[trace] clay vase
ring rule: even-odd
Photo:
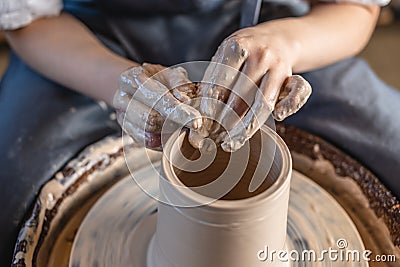
[[[288,204],[292,165],[290,153],[284,142],[273,130],[264,126],[243,148],[233,153],[225,153],[220,149],[201,155],[187,143],[186,132],[176,132],[167,142],[162,160],[160,184],[160,202],[158,203],[157,228],[148,249],[147,258],[147,267],[195,267],[214,266],[223,267],[282,266],[286,264],[278,261],[270,262],[263,253],[285,249]],[[204,162],[211,159],[211,163],[206,167]],[[260,256],[265,260],[261,261]]]

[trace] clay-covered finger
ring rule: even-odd
[[[143,129],[147,132],[152,133],[157,132],[161,132],[164,122],[164,118],[156,110],[152,109],[140,102],[134,99],[132,99],[129,105],[126,110],[126,120],[137,125]]]
[[[256,131],[258,131],[268,118],[272,112],[278,97],[281,86],[288,75],[283,70],[270,70],[263,78],[260,86],[260,90],[257,91],[253,104],[244,117],[233,129],[229,131],[224,140],[222,147],[225,151],[232,152],[237,150],[242,147],[246,140],[252,137]]]
[[[132,96],[124,91],[118,90],[114,96],[113,103],[114,108],[120,113],[122,112],[126,113],[126,119],[143,128],[148,132],[154,132],[161,131],[164,122],[164,118],[155,110],[150,108],[138,101],[132,98]]]
[[[265,69],[259,67],[258,61],[252,60],[248,60],[245,64],[241,73],[233,86],[232,92],[230,94],[225,106],[221,112],[219,112],[217,120],[228,130],[232,129],[238,122],[237,120],[243,117],[246,112],[253,102],[256,92],[258,88],[256,84],[261,80],[266,71]],[[232,110],[237,114],[232,114]],[[268,67],[265,63],[264,68]]]
[[[239,71],[246,60],[248,56],[248,52],[244,47],[244,46],[236,36],[231,36],[224,40],[218,48],[206,70],[201,83],[199,86],[199,99],[194,104],[200,111],[204,118],[201,133],[192,132],[193,140],[197,140],[197,143],[191,142],[196,147],[198,147],[202,138],[208,136],[209,132],[218,130],[219,126],[214,123],[214,120],[217,120],[217,114],[219,114],[223,108],[221,104],[227,101],[232,87],[238,76]]]
[[[221,86],[215,85],[214,87],[216,89],[211,97],[206,100],[209,101],[208,106],[213,108],[213,110],[209,112],[204,112],[205,116],[203,118],[202,122],[203,124],[201,128],[194,131],[192,130],[189,136],[189,140],[192,146],[196,148],[200,148],[201,141],[208,136],[210,132],[215,131],[219,128],[218,123],[214,123],[214,120],[208,118],[215,118],[217,114],[222,110],[225,105],[225,103],[229,96],[230,90]],[[205,102],[205,97],[197,98],[197,102]],[[199,108],[199,106],[194,103],[193,106]]]
[[[306,103],[312,92],[312,88],[310,84],[303,77],[299,75],[294,75],[287,78],[282,88],[273,112],[273,116],[276,120],[281,121],[287,117],[295,113]]]
[[[158,80],[164,84],[179,101],[186,103],[190,103],[191,99],[195,98],[197,95],[197,90],[196,85],[189,80],[187,71],[181,67],[176,67],[172,68],[168,68],[158,73],[153,77]]]
[[[200,87],[202,94],[207,96],[211,96],[206,88],[215,84],[219,85],[226,88],[232,88],[233,83],[236,81],[238,73],[244,63],[248,57],[248,51],[244,47],[239,41],[239,40],[233,37],[230,37],[221,43],[206,70],[203,79],[204,84]]]
[[[201,146],[202,141],[207,137],[208,137],[208,132],[204,129],[206,128],[201,128],[197,130],[195,130],[191,129],[189,133],[188,139],[190,144],[195,148],[199,149]]]
[[[155,64],[143,63],[142,66],[143,68],[146,72],[149,77],[153,76],[162,71],[167,68],[161,65],[157,64]]]
[[[242,147],[246,140],[250,138],[252,132],[256,132],[267,119],[271,112],[268,107],[264,100],[261,92],[257,91],[254,103],[243,118],[230,130],[226,133],[224,133],[223,141],[221,145],[224,151],[229,152],[233,152],[237,150]],[[265,111],[261,113],[261,117],[257,116],[256,114],[259,109]]]
[[[113,107],[117,110],[126,111],[127,108],[132,98],[132,95],[131,95],[126,92],[119,89],[118,89],[113,98]]]
[[[225,102],[229,92],[226,90],[232,88],[234,83],[238,77],[239,71],[248,56],[248,52],[236,37],[232,36],[223,41],[217,50],[216,54],[213,56],[212,61],[206,69],[202,82],[199,87],[199,93],[202,98],[200,104],[200,110],[203,115],[212,119],[216,119],[217,110],[216,102],[211,100],[218,98],[222,101]],[[211,125],[204,126],[209,129]]]
[[[231,89],[217,84],[207,85],[208,86],[209,97],[201,93],[201,88],[206,86],[204,82],[199,85],[200,101],[199,108],[201,113],[208,119],[205,121],[203,127],[210,131],[212,124],[213,120],[217,120],[217,114],[219,114],[223,108],[231,93]]]
[[[140,145],[144,146],[144,147],[156,150],[162,150],[162,146],[161,133],[151,133],[145,132],[136,127],[135,125],[128,122],[125,122],[125,129],[128,134]]]
[[[138,82],[136,78],[139,74],[143,77],[143,76],[148,78],[146,79],[149,79],[149,77],[146,70],[141,66],[137,66],[129,69],[123,72],[120,76],[119,82],[118,85],[120,91],[127,93],[131,95],[135,94],[137,90],[140,86],[142,84],[138,84]]]
[[[123,130],[138,144],[145,147],[157,150],[162,150],[161,133],[149,133],[147,132],[141,127],[132,123],[125,119],[125,114],[118,111],[117,115],[117,119]]]
[[[188,105],[182,103],[178,100],[169,92],[168,88],[158,81],[153,79],[149,79],[146,74],[142,72],[137,72],[133,78],[138,86],[136,92],[133,96],[133,98],[149,107],[154,109],[159,112],[162,116],[167,118],[180,125],[186,125],[191,128],[196,129],[200,127],[202,123],[200,112]]]
[[[176,98],[182,102],[189,103],[197,94],[197,89],[195,85],[189,80],[187,71],[182,67],[173,67],[167,68],[161,65],[159,65],[144,63],[143,67],[149,77],[156,80],[160,82],[167,87]]]

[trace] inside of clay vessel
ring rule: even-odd
[[[207,168],[199,171],[186,171],[191,168],[191,164],[196,165],[196,161],[201,155],[200,151],[191,146],[186,135],[180,148],[182,153],[188,161],[186,168],[183,170],[174,166],[173,169],[176,175],[183,184],[196,192],[209,197],[214,197],[210,192],[214,190],[199,190],[199,187],[210,184],[217,179],[220,179],[221,175],[228,170],[231,180],[235,183],[228,192],[217,198],[223,200],[238,200],[253,197],[267,190],[279,177],[283,164],[283,159],[282,155],[273,139],[259,131],[249,140],[249,145],[247,151],[243,148],[235,152],[231,153],[223,151],[221,147],[217,148],[215,158]],[[252,190],[250,186],[252,179],[258,180],[258,186]],[[265,153],[261,153],[263,149]],[[192,169],[196,169],[194,165]]]

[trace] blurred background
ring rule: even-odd
[[[360,55],[363,58],[369,63],[380,78],[390,85],[399,89],[400,89],[400,0],[392,0],[390,5],[382,8],[378,24],[370,42]],[[0,77],[2,76],[7,66],[9,57],[9,49],[0,31]]]

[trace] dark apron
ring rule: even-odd
[[[14,245],[20,225],[41,186],[47,181],[69,160],[86,146],[108,135],[119,131],[119,126],[110,119],[110,109],[103,108],[96,102],[48,80],[26,66],[14,53],[0,85],[0,176],[2,184],[0,188],[0,202],[4,204],[0,221],[0,266],[9,266]],[[239,27],[241,1],[161,0],[134,1],[130,0],[109,1],[64,0],[65,10],[74,15],[86,24],[108,48],[121,55],[139,62],[159,63],[167,66],[192,60],[209,60],[222,40]],[[314,88],[314,92],[304,109],[286,121],[321,136],[348,153],[375,172],[396,195],[400,197],[400,184],[397,176],[400,172],[400,133],[399,112],[400,96],[398,92],[382,83],[371,71],[365,63],[356,59],[350,59],[317,71],[304,74]],[[263,5],[261,20],[266,20],[292,13],[297,10],[287,6]]]

